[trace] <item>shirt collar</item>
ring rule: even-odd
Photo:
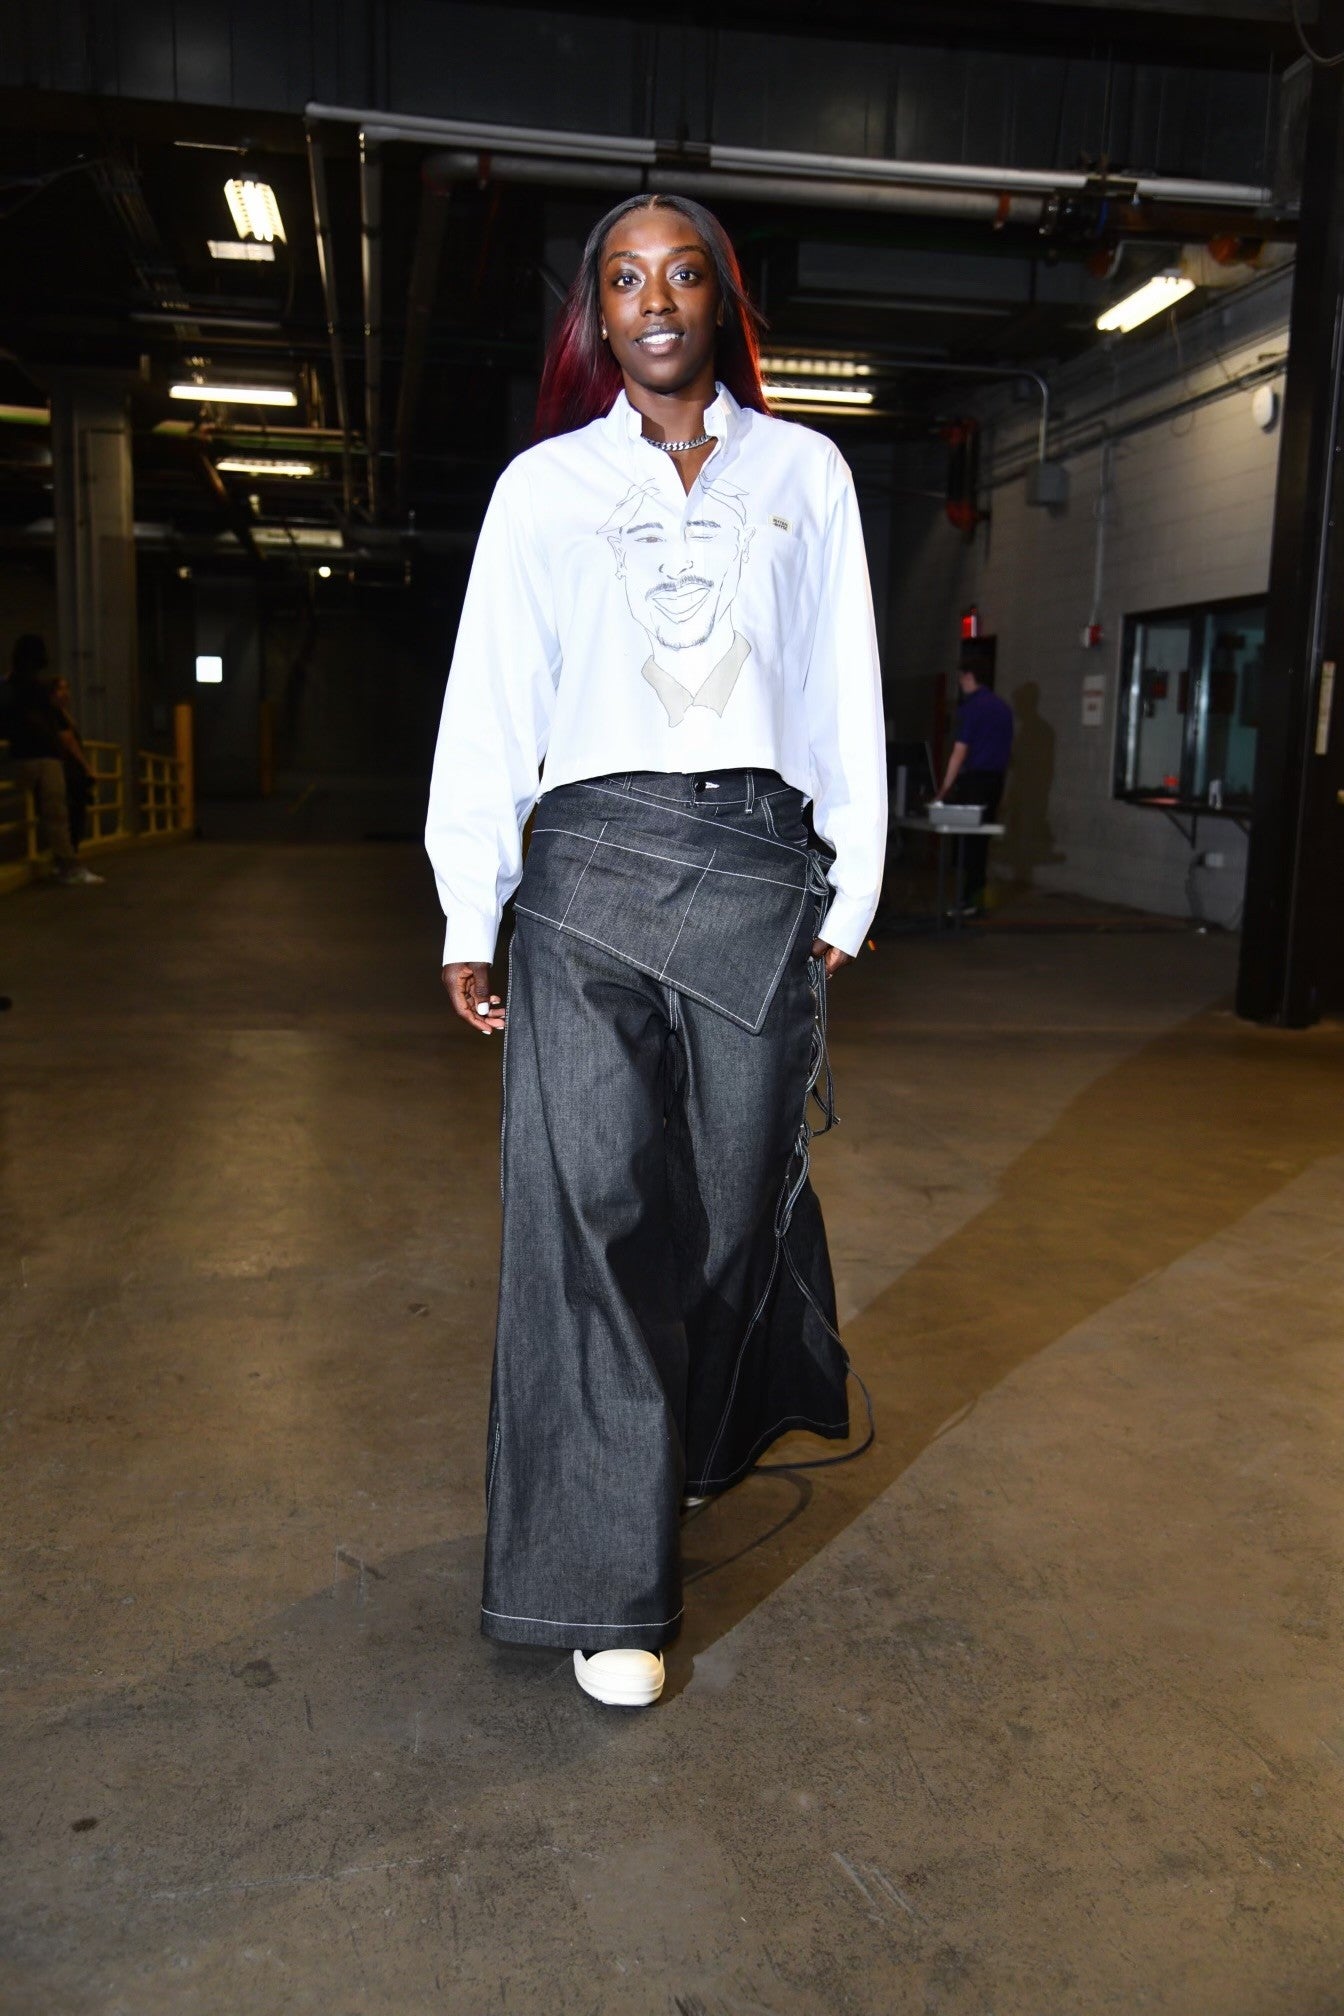
[[[716,398],[705,410],[704,431],[717,437],[723,445],[727,445],[739,421],[742,409],[729,389],[716,380]],[[642,437],[643,417],[631,404],[622,385],[603,423],[613,435],[634,441]]]

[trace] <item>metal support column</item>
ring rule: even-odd
[[[55,378],[52,390],[52,445],[59,664],[71,683],[76,718],[86,739],[117,743],[123,751],[123,773],[127,780],[125,818],[132,831],[137,826],[136,755],[140,740],[136,578],[134,538],[131,433],[125,394],[75,376]]]
[[[381,491],[380,472],[382,349],[382,170],[379,146],[360,130],[360,192],[362,271],[364,306],[366,457],[366,491],[370,521],[378,521]]]
[[[1316,67],[1312,78],[1270,578],[1270,597],[1237,1009],[1246,1019],[1304,1028],[1327,1009],[1344,1005],[1344,934],[1339,917],[1339,891],[1344,875],[1344,680],[1334,669],[1344,665],[1344,596],[1338,528],[1344,501],[1344,137],[1344,67]],[[1344,49],[1344,0],[1323,0],[1313,38],[1326,49]]]

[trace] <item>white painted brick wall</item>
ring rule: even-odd
[[[916,681],[926,712],[929,674],[954,664],[959,609],[971,600],[979,604],[984,629],[998,636],[998,690],[1011,699],[1033,681],[1039,688],[1039,717],[1055,740],[1048,808],[1054,859],[1029,861],[1031,879],[1041,886],[1167,914],[1187,914],[1190,848],[1161,812],[1119,804],[1112,795],[1122,632],[1126,614],[1209,599],[1263,594],[1267,581],[1280,433],[1264,434],[1253,421],[1249,389],[1113,443],[1100,610],[1105,639],[1100,649],[1084,650],[1078,640],[1092,608],[1102,454],[1097,447],[1067,459],[1072,493],[1060,516],[1028,507],[1022,480],[992,490],[992,520],[967,548],[932,504],[911,512],[911,540],[891,589],[887,669],[899,718],[902,681]],[[1200,847],[1226,855],[1223,871],[1197,870],[1194,895],[1202,914],[1226,924],[1240,915],[1246,844],[1231,821],[1208,821],[1200,828]],[[1274,346],[1260,330],[1252,344],[1172,376],[1169,397],[1216,382],[1216,372],[1234,375]],[[1081,725],[1082,684],[1087,673],[1105,674],[1104,726]],[[1023,856],[1011,833],[999,850],[1001,873]],[[1108,411],[1113,425],[1125,424],[1123,400]],[[914,712],[915,691],[907,692],[904,712]]]

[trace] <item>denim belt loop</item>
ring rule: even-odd
[[[745,809],[749,814],[754,807],[755,797],[755,779],[753,771],[749,770],[745,772],[746,784],[746,794]]]

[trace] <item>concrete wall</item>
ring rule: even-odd
[[[1113,783],[1122,632],[1126,614],[1202,600],[1263,593],[1266,588],[1280,434],[1261,432],[1251,414],[1252,393],[1228,382],[1286,349],[1287,279],[1213,311],[1183,334],[1178,354],[1169,328],[1119,339],[1108,355],[1057,376],[1056,455],[1069,469],[1070,501],[1059,513],[1029,507],[1021,472],[1030,456],[1031,415],[1004,402],[986,414],[990,519],[969,546],[959,539],[933,500],[908,497],[903,516],[909,538],[895,587],[888,670],[895,733],[930,732],[935,678],[955,662],[958,614],[971,601],[998,641],[998,687],[1019,712],[1019,740],[1005,808],[1010,833],[996,851],[997,873],[1063,891],[1167,914],[1185,914],[1190,898],[1214,922],[1236,921],[1244,882],[1246,843],[1230,820],[1203,828],[1199,846],[1226,854],[1225,870],[1199,869],[1189,889],[1190,849],[1161,813],[1116,802]],[[1083,725],[1082,684],[1089,673],[1105,678],[1102,724]],[[1080,645],[1098,581],[1103,643],[1091,651]],[[905,468],[913,491],[928,459],[910,458]],[[1216,394],[1187,412],[1169,415],[1173,404]]]

